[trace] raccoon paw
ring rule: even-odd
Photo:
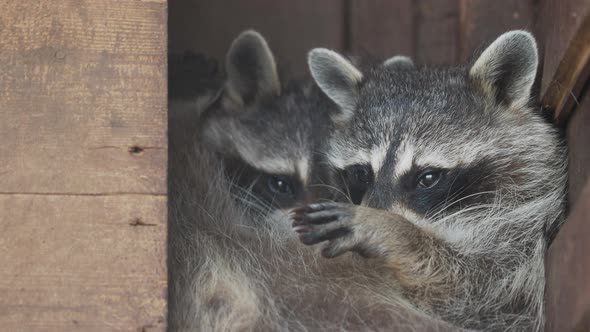
[[[357,246],[353,232],[354,207],[348,204],[338,203],[319,203],[292,210],[293,230],[299,234],[299,240],[306,245],[312,245],[327,241],[322,250],[322,256],[329,258],[335,257],[347,251],[353,250]]]

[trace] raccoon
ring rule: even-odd
[[[544,322],[544,258],[549,236],[564,220],[566,169],[565,147],[555,129],[543,119],[538,104],[530,95],[538,64],[536,41],[527,31],[512,31],[499,36],[470,66],[445,68],[418,68],[407,65],[404,70],[393,70],[386,61],[380,68],[362,71],[338,53],[325,49],[315,49],[310,52],[308,60],[312,75],[320,87],[339,107],[336,130],[330,135],[325,153],[327,161],[335,170],[333,180],[348,187],[355,205],[344,203],[316,203],[294,210],[293,227],[303,244],[310,245],[321,244],[321,255],[331,259],[347,252],[355,252],[389,270],[392,282],[401,288],[400,294],[424,312],[464,328],[492,331],[542,331]]]
[[[388,331],[395,327],[402,331],[452,331],[448,324],[426,316],[399,295],[399,289],[383,276],[383,272],[370,261],[353,257],[345,257],[328,261],[319,260],[313,248],[301,245],[290,229],[288,209],[325,196],[314,194],[313,185],[323,172],[315,150],[323,150],[322,142],[333,129],[332,117],[338,115],[336,105],[312,84],[302,83],[283,90],[278,78],[274,58],[263,38],[256,32],[246,31],[235,40],[227,56],[227,75],[222,92],[208,100],[190,103],[170,103],[169,234],[169,284],[168,331]]]

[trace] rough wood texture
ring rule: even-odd
[[[590,83],[577,68],[588,68],[587,45],[580,42],[581,35],[573,35],[571,43],[560,45],[569,49],[564,53],[561,49],[551,49],[546,47],[546,59],[557,54],[564,55],[556,72],[549,68],[548,75],[553,75],[554,81],[548,88],[545,100],[556,101],[552,109],[558,112],[558,119],[563,124],[567,119],[568,163],[568,200],[570,213],[567,222],[561,229],[550,249],[547,259],[547,331],[553,332],[570,331],[590,331],[590,288],[587,283],[590,272],[590,259],[588,255],[590,251],[590,174],[590,150],[588,146],[590,139]],[[562,103],[563,98],[573,98],[570,94],[583,94],[578,103],[566,105],[571,102]],[[569,85],[569,91],[558,90],[558,84]],[[586,89],[578,88],[584,83]],[[572,116],[567,115],[574,108]],[[584,23],[579,27],[584,27]]]
[[[77,1],[67,0],[49,1],[13,0],[0,3],[0,188],[0,326],[7,331],[55,331],[78,330],[89,331],[162,329],[165,310],[166,271],[165,267],[166,169],[166,1],[135,1],[129,0]]]
[[[460,57],[462,62],[469,60],[475,55],[477,55],[497,37],[508,30],[519,29],[533,30],[534,26],[534,0],[510,0],[500,1],[478,0],[459,0],[461,32],[460,43]]]
[[[544,29],[545,41],[544,74],[541,85],[541,90],[544,95],[543,100],[544,107],[553,111],[558,122],[563,125],[572,110],[578,102],[582,88],[590,76],[590,1],[567,0],[562,2],[546,2],[540,17],[541,21],[548,16],[552,17],[550,23]]]
[[[567,137],[569,150],[568,167],[568,176],[569,184],[568,200],[572,206],[576,203],[580,196],[585,184],[590,183],[590,89],[586,89],[586,93],[580,101],[580,105],[569,120],[567,130]]]
[[[70,196],[0,195],[0,227],[2,235],[0,239],[0,267],[0,325],[4,331],[135,331],[144,328],[162,328],[165,310],[165,245],[162,237],[165,231],[166,197],[134,195],[84,196]]]
[[[549,250],[547,274],[547,321],[546,332],[567,332],[590,331],[590,284],[588,280],[590,273],[590,240],[590,213],[590,182],[580,196],[571,212],[567,222],[563,227]]]
[[[415,17],[417,30],[416,41],[416,60],[419,64],[438,65],[450,65],[458,63],[459,31],[459,9],[457,0],[420,0],[415,3],[416,9],[416,15]]]
[[[64,0],[47,2],[23,1],[2,2],[0,12],[0,141],[0,193],[146,193],[165,194],[166,126],[166,60],[165,5],[161,3],[126,1],[91,1],[81,2]]]
[[[169,4],[170,10],[169,22],[170,36],[169,43],[171,52],[180,53],[188,50],[214,57],[223,63],[223,59],[233,39],[243,30],[253,28],[260,32],[267,40],[279,63],[280,68],[289,76],[299,76],[303,73],[307,73],[306,54],[313,47],[325,47],[339,49],[344,48],[344,29],[342,17],[344,12],[343,0],[300,0],[296,1],[286,0],[252,0],[248,1],[226,0],[207,1],[199,0],[171,0]]]
[[[349,31],[350,35],[349,46],[350,50],[354,53],[367,53],[384,58],[394,55],[403,55],[414,57],[415,53],[414,22],[414,8],[412,0],[400,0],[396,1],[378,0],[350,0],[349,23]]]

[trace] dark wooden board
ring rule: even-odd
[[[166,4],[165,0],[143,1],[121,0],[89,1],[22,1],[5,1],[0,4],[0,184],[0,324],[5,331],[142,331],[163,329],[166,306],[166,276],[165,253],[166,225],[166,161],[167,157],[166,120]]]
[[[515,29],[525,29],[530,31],[534,30],[534,0],[506,0],[500,1],[478,0],[459,0],[461,33],[460,57],[461,61],[468,61],[481,52],[495,39],[504,32]]]
[[[434,65],[448,65],[457,64],[459,57],[459,8],[457,0],[420,0],[415,3],[416,9],[416,62],[421,64]]]
[[[590,183],[590,91],[587,89],[585,94],[580,101],[580,104],[568,122],[567,129],[567,137],[569,150],[568,165],[568,173],[569,186],[568,200],[572,206],[580,198],[582,190],[586,184]]]
[[[551,247],[547,259],[547,282],[546,303],[547,321],[546,332],[567,332],[590,331],[590,286],[588,282],[590,274],[590,240],[590,184],[587,184],[583,192],[579,197],[570,213],[567,223],[563,226]]]
[[[286,0],[254,0],[250,1],[224,0],[209,1],[203,0],[170,0],[169,5],[169,25],[170,37],[169,44],[171,52],[180,53],[189,50],[216,58],[223,63],[224,57],[232,41],[242,30],[254,28],[268,40],[271,50],[275,53],[281,69],[289,76],[300,76],[307,73],[306,54],[312,47],[322,47],[342,49],[344,45],[344,27],[343,23],[344,0],[300,0],[296,1]]]
[[[378,0],[350,0],[349,23],[349,34],[350,38],[349,43],[350,50],[354,53],[366,53],[384,58],[394,55],[403,55],[415,57],[414,4],[412,0],[400,0],[396,1]]]
[[[544,38],[544,58],[543,63],[544,73],[541,83],[541,89],[544,107],[553,111],[560,125],[564,125],[570,113],[579,102],[582,88],[590,76],[590,0],[565,0],[563,1],[542,1],[538,22],[539,28]]]

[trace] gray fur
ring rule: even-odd
[[[361,206],[336,207],[313,227],[311,216],[301,216],[308,224],[298,226],[297,231],[323,232],[329,220],[335,220],[350,231],[327,239],[325,250],[358,251],[370,257],[381,257],[390,266],[396,266],[396,274],[421,281],[406,287],[401,279],[404,296],[424,311],[463,327],[495,331],[539,331],[543,330],[544,256],[547,246],[547,231],[563,223],[566,174],[565,149],[556,132],[529,103],[537,65],[537,53],[534,39],[527,32],[517,31],[504,34],[489,47],[471,69],[461,68],[435,69],[423,68],[412,71],[394,71],[378,68],[363,72],[362,81],[348,94],[358,96],[342,112],[349,120],[331,135],[326,153],[328,162],[339,171],[356,164],[371,165],[376,177],[365,195]],[[458,181],[462,186],[446,192],[439,203],[423,209],[420,204],[431,199],[412,187],[413,173],[430,167],[448,169],[450,188]],[[351,71],[348,65],[331,66],[331,76],[344,76]],[[327,94],[344,86],[319,79],[318,83]],[[408,240],[399,234],[412,234]],[[310,54],[329,54],[316,50]]]
[[[241,185],[226,176],[224,161],[242,156],[244,151],[229,152],[211,140],[222,137],[239,151],[241,146],[230,140],[244,140],[265,147],[257,152],[270,158],[276,155],[298,155],[314,146],[317,136],[304,134],[311,129],[310,120],[297,122],[296,112],[313,120],[309,112],[320,114],[332,104],[316,100],[318,96],[310,86],[303,84],[263,103],[257,103],[248,108],[228,110],[224,107],[218,108],[209,101],[186,103],[170,102],[169,213],[169,301],[168,330],[173,331],[387,331],[394,327],[403,331],[445,331],[450,329],[449,325],[424,316],[400,296],[397,285],[389,282],[380,269],[375,269],[372,262],[352,257],[345,257],[327,262],[318,260],[314,250],[301,246],[294,237],[285,237],[277,228],[260,226],[289,221],[287,215],[279,209],[266,204],[251,191],[233,189]],[[211,126],[216,126],[217,135],[205,135],[205,140],[195,139]],[[273,132],[276,128],[290,144],[283,144]],[[285,113],[273,118],[273,111],[285,109]],[[199,106],[211,107],[206,111],[200,110]],[[220,133],[224,130],[237,134]],[[280,127],[289,122],[290,127]],[[323,128],[319,133],[328,134]]]
[[[226,93],[227,101],[235,104],[238,108],[249,104],[264,96],[279,96],[281,88],[274,58],[264,38],[258,33],[252,30],[248,30],[241,33],[234,41],[231,46],[226,58],[226,70],[227,74],[226,89]]]
[[[328,116],[332,104],[312,87],[305,84],[282,90],[280,96],[259,99],[248,107],[229,109],[225,106],[205,101],[198,103],[171,103],[169,121],[169,284],[168,331],[389,331],[393,326],[402,331],[446,331],[451,329],[445,323],[426,317],[398,295],[399,287],[388,280],[386,272],[376,268],[372,262],[350,256],[326,262],[318,259],[315,250],[300,245],[294,236],[285,236],[281,228],[272,225],[290,222],[283,206],[277,208],[267,203],[241,183],[235,183],[225,170],[228,162],[237,158],[244,164],[265,171],[266,165],[258,165],[258,160],[271,160],[279,156],[281,160],[294,160],[304,154],[312,160],[314,150],[323,135],[327,135],[330,128],[320,127],[329,123]],[[208,111],[197,109],[197,105],[209,105]],[[251,145],[245,151],[244,141]],[[243,157],[254,153],[256,158]]]
[[[319,87],[340,107],[342,113],[338,120],[339,122],[348,120],[348,118],[352,113],[355,107],[355,103],[358,98],[358,86],[363,77],[361,73],[349,60],[335,52],[324,49],[315,49],[310,52],[308,61],[311,73]]]
[[[470,78],[478,84],[484,92],[494,98],[502,101],[517,108],[525,106],[530,99],[531,89],[534,82],[538,60],[536,44],[533,36],[529,32],[516,30],[503,34],[485,50],[469,71]]]
[[[395,69],[404,69],[408,70],[415,69],[415,66],[413,62],[409,57],[401,55],[397,55],[388,59],[383,62],[383,66],[386,68]]]

